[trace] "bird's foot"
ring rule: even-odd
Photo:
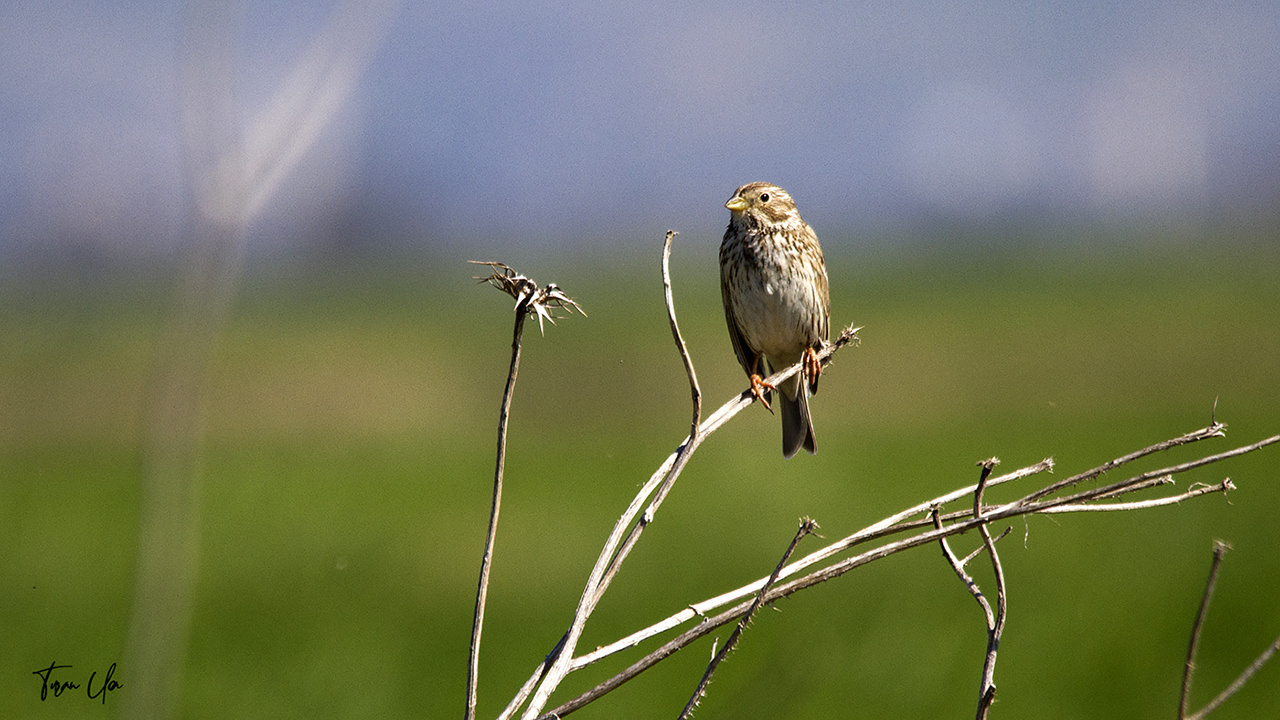
[[[822,368],[816,352],[813,347],[808,347],[805,351],[803,359],[804,363],[803,369],[804,375],[808,380],[809,388],[811,394],[816,393]]]
[[[768,397],[770,391],[776,389],[776,386],[763,380],[760,375],[753,373],[750,376],[750,392],[767,410],[772,411]]]

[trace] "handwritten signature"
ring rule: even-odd
[[[56,698],[61,696],[63,692],[81,688],[80,684],[69,680],[63,681],[53,678],[54,671],[59,670],[70,669],[72,665],[58,665],[55,660],[46,668],[32,672],[43,680],[40,695],[41,702],[45,700],[51,695]],[[96,671],[91,673],[85,688],[89,699],[100,699],[105,704],[108,692],[117,690],[123,687],[122,683],[112,678],[117,668],[116,663],[112,663],[106,672],[97,690],[95,690]]]

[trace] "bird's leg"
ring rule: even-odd
[[[772,411],[768,397],[769,391],[776,389],[776,386],[763,380],[759,374],[753,373],[750,376],[750,392],[767,410]]]
[[[812,346],[806,348],[803,359],[804,363],[803,372],[808,379],[810,394],[816,394],[818,383],[822,368],[816,352]]]

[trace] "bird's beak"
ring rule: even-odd
[[[725,207],[731,211],[738,212],[745,210],[749,206],[749,202],[740,196],[735,196],[725,203]]]

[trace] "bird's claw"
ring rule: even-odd
[[[764,407],[772,413],[772,409],[767,396],[770,391],[776,389],[776,386],[763,380],[759,375],[753,373],[750,377],[750,392]]]
[[[819,378],[822,368],[816,352],[813,347],[807,347],[803,358],[804,364],[802,369],[805,376],[808,380],[809,388],[811,394],[816,394]]]

